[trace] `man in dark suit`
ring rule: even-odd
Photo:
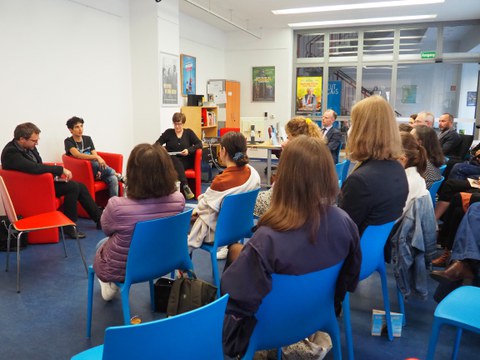
[[[333,123],[336,121],[337,115],[334,110],[329,109],[325,111],[322,117],[322,131],[327,142],[327,146],[329,147],[331,153],[335,164],[338,163],[338,155],[339,151],[342,141],[342,135],[339,129],[333,127]]]
[[[462,143],[462,137],[457,133],[453,127],[454,116],[448,113],[445,113],[440,116],[439,121],[439,127],[441,131],[439,135],[439,141],[441,145],[444,155],[449,157],[456,156]]]
[[[4,148],[1,155],[1,161],[3,169],[8,170],[14,170],[31,174],[36,174],[51,173],[54,177],[59,178],[63,176],[63,181],[54,181],[55,192],[57,197],[64,196],[63,211],[66,216],[74,222],[76,222],[78,217],[77,212],[77,200],[97,224],[98,229],[100,226],[101,211],[93,200],[84,184],[79,183],[71,180],[72,174],[69,170],[61,166],[43,164],[39,153],[36,147],[39,140],[40,129],[32,123],[23,123],[16,127],[14,133],[14,139],[8,143]],[[79,231],[75,232],[74,228],[65,228],[65,234],[72,238],[85,238],[85,234]]]

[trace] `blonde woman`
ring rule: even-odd
[[[346,147],[346,153],[349,160],[357,162],[355,168],[343,184],[339,200],[339,206],[346,211],[357,225],[361,235],[368,225],[380,225],[398,219],[402,214],[408,194],[408,185],[404,168],[399,160],[403,153],[400,137],[393,110],[386,100],[379,96],[371,96],[361,101],[354,106],[351,113],[351,126]]]

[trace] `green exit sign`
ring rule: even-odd
[[[436,52],[434,51],[424,51],[422,52],[421,53],[421,59],[432,59],[436,58]]]

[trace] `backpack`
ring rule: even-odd
[[[192,278],[187,278],[183,277],[175,280],[172,285],[168,301],[167,310],[166,312],[167,316],[173,316],[196,309],[209,303],[215,300],[216,296],[217,288],[209,283],[196,278],[195,274],[193,272],[189,272],[192,276]]]
[[[0,216],[0,251],[7,251],[7,247],[8,229],[11,224],[7,216]],[[17,242],[16,240],[18,232],[14,229],[13,229],[12,236],[10,240],[10,251],[17,251]],[[27,233],[23,233],[20,239],[20,250],[24,249],[27,245],[28,238]]]

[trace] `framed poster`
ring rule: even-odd
[[[252,102],[275,102],[275,66],[269,66],[267,67],[252,67]]]
[[[468,91],[467,93],[467,97],[466,106],[475,106],[476,104],[477,92],[472,91]]]
[[[414,104],[416,103],[417,85],[405,85],[403,86],[402,87],[402,95],[401,102],[403,103],[410,104]]]
[[[296,103],[296,114],[312,114],[317,112],[321,112],[322,86],[322,76],[297,76]]]
[[[182,54],[180,55],[181,65],[181,80],[182,96],[186,96],[190,94],[196,94],[196,58],[192,56]]]
[[[162,105],[169,106],[178,106],[178,73],[179,63],[178,65],[179,60],[177,55],[170,54],[166,53],[160,53],[160,57],[162,65]]]

